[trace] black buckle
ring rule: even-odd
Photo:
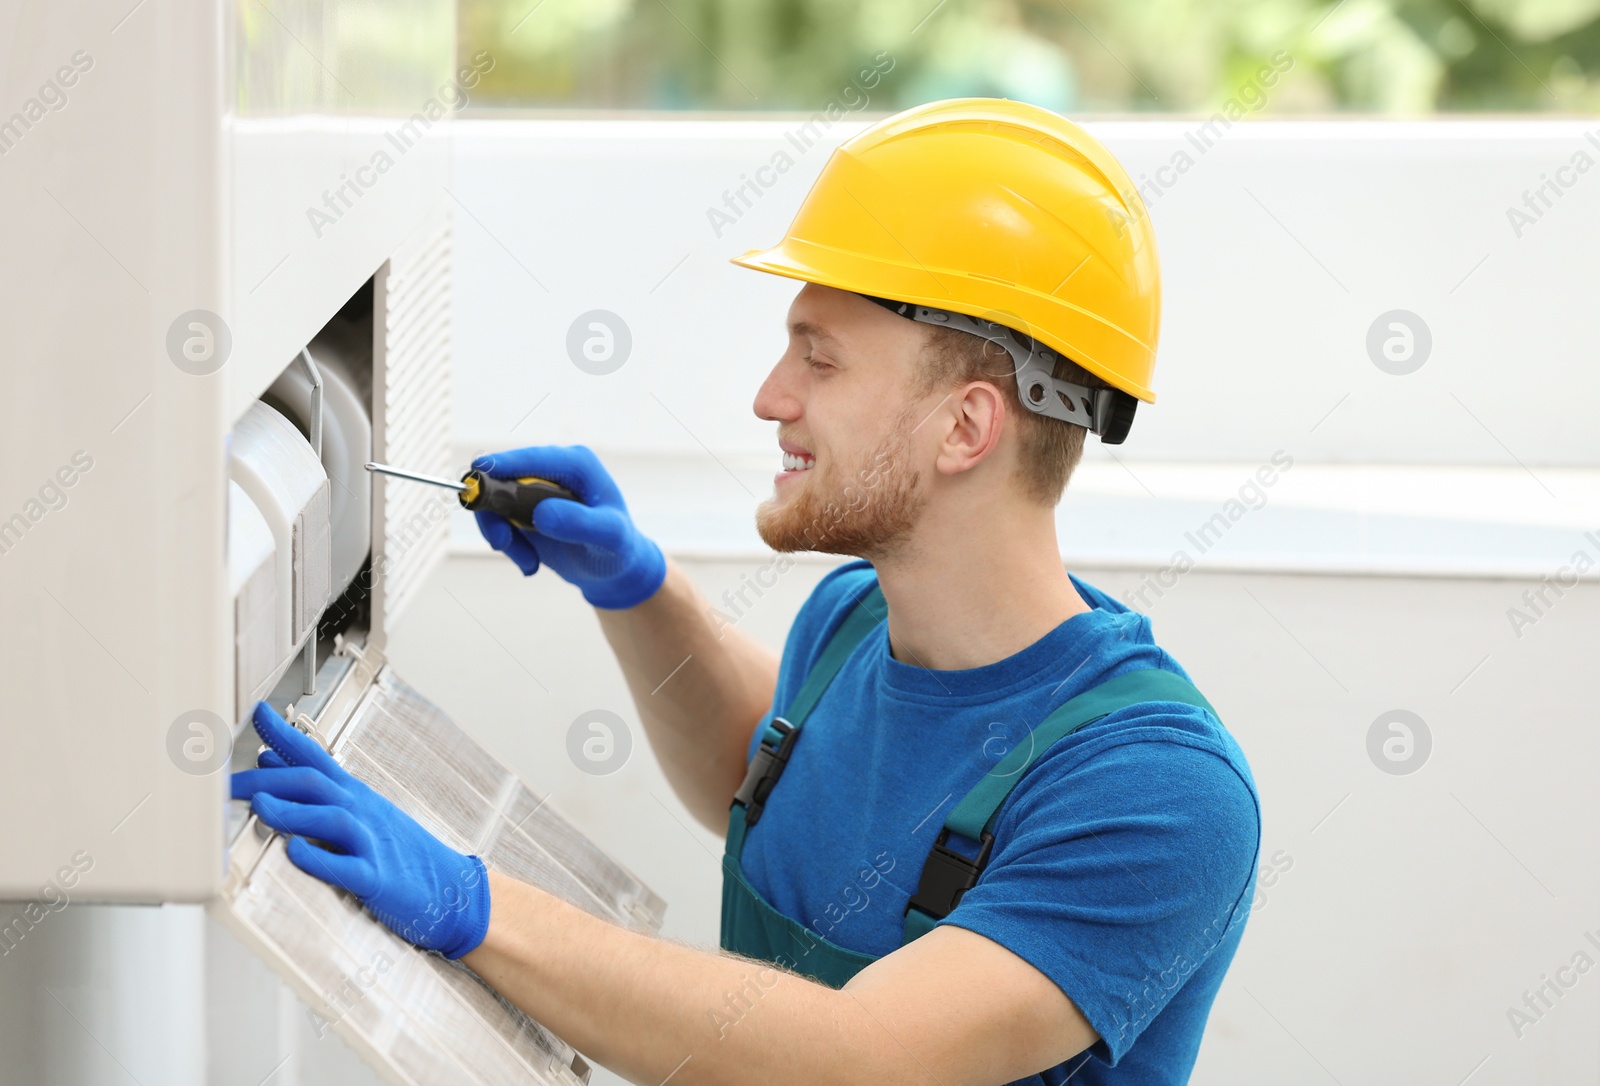
[[[989,857],[994,837],[986,832],[982,834],[977,858],[971,859],[945,847],[951,830],[946,827],[941,830],[928,856],[921,874],[917,890],[908,903],[905,912],[917,908],[936,920],[941,919],[953,911],[966,891],[974,886]]]
[[[798,735],[798,729],[781,717],[774,717],[770,726],[781,734],[778,744],[774,747],[769,736],[764,736],[748,768],[746,775],[732,802],[741,803],[746,807],[746,827],[753,827],[760,818],[766,801],[786,765]]]

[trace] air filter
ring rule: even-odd
[[[212,911],[287,981],[323,1024],[339,1033],[386,1081],[397,1086],[467,1086],[587,1083],[591,1069],[580,1054],[498,995],[467,968],[400,941],[351,897],[302,872],[288,860],[282,839],[251,817],[230,847],[228,880]],[[353,659],[316,722],[300,721],[323,743],[332,734],[331,751],[340,763],[457,850],[479,854],[494,870],[543,889],[602,918],[647,933],[658,933],[666,907],[660,897],[600,849],[384,664],[379,650],[346,647],[341,656]]]
[[[659,928],[666,908],[662,899],[592,843],[576,828],[477,744],[439,709],[385,668],[335,743],[335,754],[348,770],[407,811],[433,833],[460,851],[480,855],[489,865],[517,879],[541,887],[598,916],[649,932]]]

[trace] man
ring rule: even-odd
[[[264,820],[288,834],[295,864],[352,892],[404,937],[463,961],[509,999],[595,1060],[638,1083],[1180,1083],[1188,1079],[1208,1011],[1249,915],[1259,838],[1259,806],[1244,755],[1142,618],[1063,569],[1053,512],[1089,432],[1118,443],[1149,390],[1160,304],[1154,238],[1127,174],[1088,134],[1045,110],[1006,101],[961,100],[920,107],[873,126],[834,153],[780,246],[736,262],[805,281],[789,312],[789,345],[756,394],[755,413],[776,424],[784,466],[757,522],[769,546],[858,557],[825,576],[798,615],[781,660],[714,615],[687,575],[634,527],[617,487],[587,448],[527,448],[474,462],[493,475],[551,477],[581,498],[541,503],[529,532],[480,512],[483,535],[529,575],[546,565],[584,591],[622,665],[657,757],[682,801],[703,824],[727,830],[721,955],[619,929],[442,845],[262,706],[256,724],[276,752],[234,780]],[[692,654],[693,662],[652,697],[662,678]]]

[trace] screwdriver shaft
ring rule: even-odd
[[[460,492],[468,488],[463,482],[418,473],[375,462],[367,462],[365,466],[367,470],[450,489]]]

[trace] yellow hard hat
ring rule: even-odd
[[[1147,212],[1130,178],[1110,152],[1081,128],[1045,108],[1002,99],[968,98],[928,103],[886,118],[835,149],[779,245],[732,259],[742,266],[865,295],[914,320],[959,328],[1001,343],[1018,363],[1019,394],[1030,409],[1087,426],[1109,444],[1123,440],[1138,401],[1155,402],[1151,384],[1159,326],[1160,291],[1158,254]],[[1052,348],[1113,387],[1095,391],[1051,378]]]

